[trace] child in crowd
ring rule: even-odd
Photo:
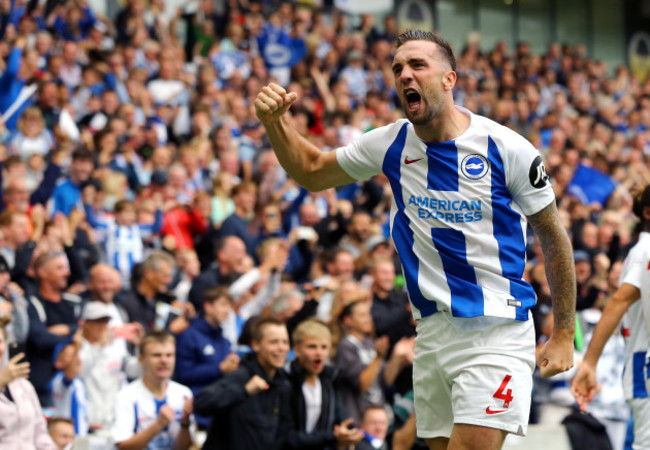
[[[67,450],[71,449],[75,438],[75,425],[72,419],[60,417],[56,417],[49,420],[47,426],[48,432],[54,442],[59,450]]]
[[[51,387],[54,404],[55,416],[73,419],[75,435],[84,436],[88,434],[87,399],[85,385],[79,376],[81,371],[81,362],[79,355],[80,339],[73,339],[65,342],[55,349],[54,356],[54,366],[58,370],[51,382]]]
[[[142,261],[144,257],[143,234],[159,233],[162,222],[162,215],[157,211],[155,224],[140,224],[136,222],[137,215],[135,203],[128,200],[120,200],[114,205],[114,218],[109,218],[105,221],[99,221],[95,216],[93,208],[89,205],[85,205],[86,213],[86,219],[93,228],[105,230],[104,248],[106,262],[119,271],[122,277],[123,286],[128,287],[134,265]]]

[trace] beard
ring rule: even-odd
[[[421,95],[421,101],[420,109],[414,113],[419,115],[417,116],[408,110],[407,103],[406,101],[402,102],[402,108],[408,120],[413,124],[419,126],[427,125],[429,124],[440,115],[443,109],[443,101],[442,97],[438,97],[434,102],[425,101],[425,96]],[[424,111],[420,111],[423,107]]]

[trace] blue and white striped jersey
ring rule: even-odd
[[[89,429],[87,401],[87,396],[85,386],[81,378],[76,377],[71,380],[66,379],[63,371],[58,371],[54,376],[50,382],[50,389],[52,393],[54,408],[57,417],[68,418],[74,420],[75,434],[79,436],[87,436]]]
[[[337,150],[337,161],[351,177],[361,180],[383,172],[390,181],[394,197],[390,215],[391,234],[402,263],[408,292],[416,319],[442,311],[450,311],[455,317],[474,317],[487,316],[526,320],[536,300],[532,287],[522,279],[526,258],[526,216],[535,214],[554,201],[554,195],[539,152],[525,139],[513,131],[463,108],[457,107],[471,118],[470,127],[454,141],[426,143],[417,136],[411,123],[405,119],[367,133],[351,144]]]
[[[626,343],[626,353],[625,370],[623,376],[623,386],[626,399],[645,398],[649,397],[646,381],[650,376],[650,362],[648,358],[650,335],[650,232],[641,232],[637,243],[629,252],[623,264],[620,279],[620,284],[626,283],[639,288],[641,295],[639,300],[630,306],[623,318],[623,333]]]
[[[185,400],[192,397],[192,393],[189,388],[173,381],[169,381],[164,399],[157,399],[145,385],[142,378],[138,378],[120,390],[116,398],[114,407],[115,417],[111,430],[113,441],[118,444],[131,438],[135,435],[145,430],[155,423],[163,405],[168,405],[175,411],[175,419],[169,425],[154,436],[148,443],[146,447],[147,450],[172,450],[177,436],[181,431],[181,420]],[[190,432],[194,442],[194,426],[190,426]],[[190,415],[190,420],[194,423],[194,417]]]

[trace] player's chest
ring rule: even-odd
[[[399,167],[389,171],[388,176],[399,177],[399,184],[405,190],[404,194],[425,195],[434,192],[444,200],[459,200],[464,197],[468,199],[491,195],[494,188],[505,182],[503,174],[503,165],[499,154],[494,143],[489,141],[487,136],[464,141],[451,141],[439,143],[424,143],[411,133],[407,138],[399,159]]]

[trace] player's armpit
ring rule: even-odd
[[[527,218],[539,240],[544,255],[546,275],[549,283],[553,303],[554,323],[554,329],[575,330],[576,288],[575,267],[573,259],[573,250],[567,233],[561,223],[555,202],[551,202],[548,206],[537,213]]]

